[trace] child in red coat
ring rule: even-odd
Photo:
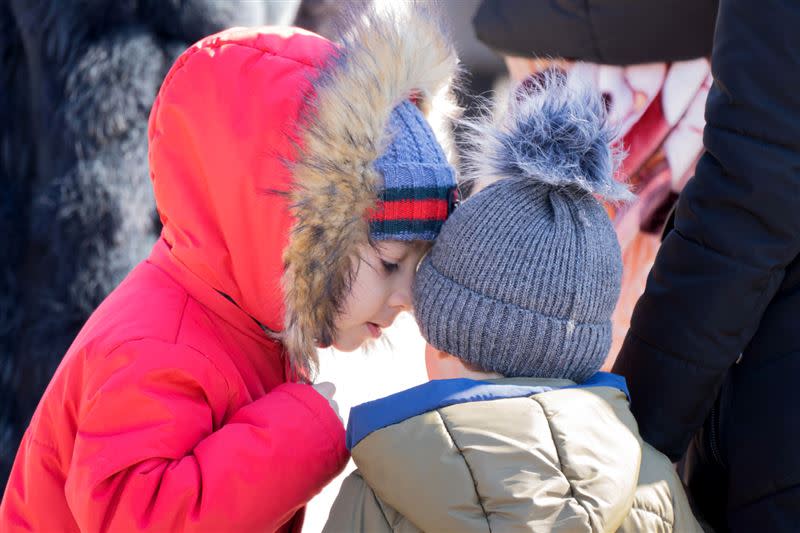
[[[42,399],[21,444],[0,509],[2,531],[209,531],[300,531],[304,504],[343,469],[348,456],[341,422],[328,399],[311,385],[317,364],[316,347],[332,345],[348,351],[375,337],[411,304],[411,283],[426,242],[432,242],[453,204],[455,175],[433,133],[434,100],[446,101],[456,65],[454,51],[427,14],[415,8],[403,13],[364,13],[339,45],[296,29],[234,29],[206,38],[180,56],[167,76],[152,109],[149,124],[151,178],[164,230],[150,257],[139,265],[92,315],[65,356]]]

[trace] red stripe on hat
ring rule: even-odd
[[[407,199],[383,202],[380,202],[369,218],[373,220],[445,220],[448,215],[448,201],[444,199]]]

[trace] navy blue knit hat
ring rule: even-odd
[[[449,163],[426,119],[417,107],[410,101],[405,101],[394,108],[390,116],[388,126],[392,140],[384,152],[374,163],[375,167],[383,176],[383,188],[379,193],[379,204],[370,217],[370,236],[376,240],[391,240],[410,241],[415,240],[434,241],[442,225],[454,207],[457,199],[455,171]]]

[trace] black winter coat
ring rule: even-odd
[[[205,0],[179,2],[159,0],[113,2],[106,0],[5,0],[0,3],[0,490],[4,485],[23,430],[63,354],[92,310],[135,264],[145,257],[157,236],[158,228],[147,163],[147,117],[158,87],[175,57],[193,41],[238,22],[258,23],[257,13],[248,14],[254,3]]]
[[[472,21],[478,38],[497,52],[512,56],[531,57],[554,57],[613,65],[628,65],[640,63],[675,61],[710,56],[718,0],[663,0],[659,1],[601,0],[483,0]]]
[[[694,436],[687,458],[687,476],[694,497],[719,529],[737,531],[800,531],[800,350],[800,31],[800,5],[790,0],[721,0],[714,41],[712,67],[715,81],[707,101],[704,143],[707,151],[678,201],[673,229],[663,242],[614,370],[626,376],[643,437],[675,460],[681,456]]]

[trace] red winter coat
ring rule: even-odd
[[[281,160],[292,150],[285,132],[296,120],[316,64],[332,52],[332,44],[317,36],[301,32],[236,30],[208,38],[182,55],[170,72],[153,107],[150,122],[150,165],[164,230],[150,257],[136,268],[93,314],[63,359],[24,436],[0,509],[0,531],[194,531],[298,531],[305,503],[344,468],[347,458],[342,424],[324,398],[308,385],[288,382],[283,346],[267,337],[256,321],[279,332],[283,326],[284,308],[280,282],[291,219],[285,201],[267,191],[286,190],[291,176]]]

